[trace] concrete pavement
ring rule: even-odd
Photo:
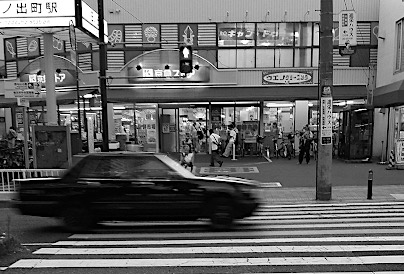
[[[376,163],[350,162],[349,163],[339,159],[333,159],[331,179],[332,189],[331,200],[326,202],[316,200],[316,161],[312,158],[309,164],[298,164],[297,157],[290,160],[284,158],[272,159],[269,161],[263,157],[253,156],[237,157],[236,160],[225,158],[222,167],[209,168],[210,156],[204,153],[196,154],[195,160],[196,170],[195,174],[203,175],[225,175],[242,177],[256,180],[262,182],[265,187],[261,191],[262,197],[265,202],[271,204],[327,203],[341,203],[364,202],[404,201],[404,170],[386,170],[386,165],[380,165]],[[371,199],[367,199],[368,189],[368,180],[369,170],[373,170],[372,192]],[[251,168],[256,167],[258,172]]]

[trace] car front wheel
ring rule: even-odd
[[[233,223],[234,217],[234,212],[232,203],[230,199],[228,198],[223,197],[219,198],[215,198],[212,204],[213,205],[211,214],[210,218],[211,222],[211,225],[214,230],[227,230],[231,228]]]

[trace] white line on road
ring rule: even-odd
[[[169,248],[165,247],[151,248],[150,247],[144,248],[89,248],[40,248],[32,254],[41,255],[126,255],[149,255],[147,254],[157,255],[166,254],[164,255],[175,254],[226,254],[263,253],[319,253],[342,252],[360,252],[381,251],[385,252],[390,251],[400,251],[404,250],[404,245],[337,245],[283,246],[231,246],[209,247],[175,247]]]
[[[253,244],[276,243],[294,243],[301,242],[299,243],[310,242],[350,242],[348,243],[357,242],[395,242],[404,241],[404,236],[365,236],[361,237],[333,237],[301,238],[272,238],[230,239],[217,239],[195,240],[183,240],[179,239],[173,240],[151,240],[147,241],[137,240],[100,241],[59,241],[48,245],[59,246],[121,246],[146,245],[150,246],[155,245],[189,245],[204,244],[208,245],[213,244],[241,244],[248,243]]]
[[[111,233],[101,234],[76,234],[69,236],[69,239],[82,239],[80,240],[89,239],[145,239],[162,238],[166,239],[173,238],[195,238],[218,237],[257,237],[280,236],[284,236],[288,237],[293,236],[306,236],[310,235],[318,237],[322,235],[339,235],[337,234],[346,235],[364,235],[368,236],[374,234],[403,234],[403,228],[371,229],[361,229],[352,229],[330,230],[298,230],[268,231],[243,231],[221,232],[185,232],[181,233],[177,232],[169,233],[129,233],[115,234]]]
[[[170,259],[105,259],[57,259],[53,260],[49,259],[33,259],[19,260],[8,268],[74,268],[78,267],[83,268],[97,268],[104,267],[108,268],[129,267],[203,267],[212,266],[216,267],[225,266],[270,266],[321,265],[358,265],[381,264],[402,264],[404,261],[404,256],[370,256],[348,257],[290,257],[250,258],[192,258]]]

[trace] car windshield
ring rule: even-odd
[[[171,158],[166,155],[160,154],[156,154],[156,157],[168,166],[174,170],[179,174],[184,177],[191,178],[196,177],[195,175],[188,170],[186,169],[177,162]]]

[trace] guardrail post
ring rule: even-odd
[[[373,176],[373,172],[371,168],[368,173],[368,186],[367,199],[372,199],[372,192]]]

